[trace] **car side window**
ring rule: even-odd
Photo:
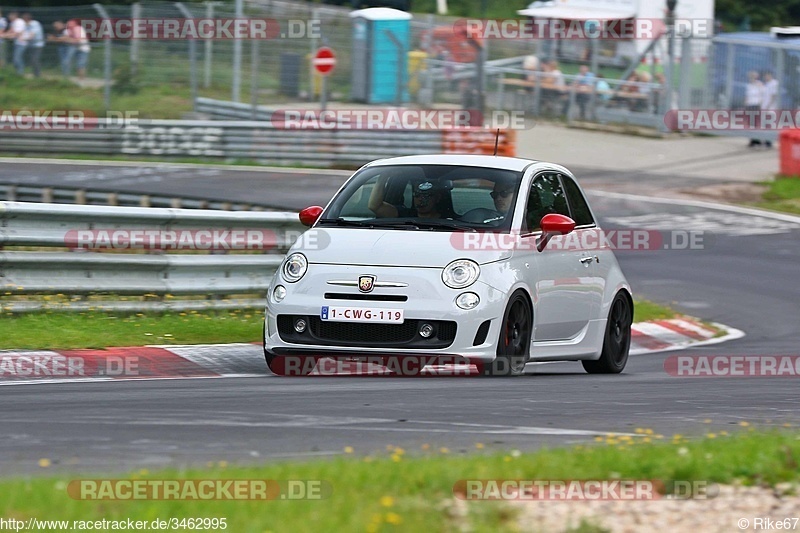
[[[526,233],[539,230],[542,217],[547,214],[554,213],[570,216],[567,200],[558,175],[554,173],[544,173],[537,176],[534,180],[529,191],[524,220],[524,226]]]
[[[576,226],[583,226],[592,225],[595,223],[593,219],[587,202],[574,180],[568,176],[562,175],[561,176],[567,195],[572,214],[572,218],[576,222]]]

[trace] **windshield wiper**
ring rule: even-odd
[[[334,225],[341,226],[364,227],[374,227],[373,222],[368,222],[353,220],[349,220],[339,217],[341,218],[329,219],[320,219],[319,222],[320,225]]]
[[[407,225],[414,226],[420,229],[445,230],[454,230],[476,232],[476,228],[450,221],[443,220],[432,222],[417,220],[409,220],[402,223],[402,224]]]

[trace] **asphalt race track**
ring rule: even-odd
[[[741,431],[740,421],[766,427],[800,423],[798,378],[689,378],[668,376],[663,362],[677,352],[633,357],[622,376],[590,376],[576,363],[530,365],[528,375],[514,379],[337,377],[313,378],[277,378],[264,369],[263,377],[0,386],[2,438],[0,442],[0,470],[9,474],[36,471],[39,458],[50,458],[55,469],[104,471],[206,463],[210,461],[245,462],[338,455],[349,445],[359,454],[381,452],[390,444],[414,451],[424,444],[449,448],[453,454],[474,450],[477,442],[488,449],[529,449],[549,445],[585,442],[608,432],[634,433],[635,428],[652,428],[656,433],[698,435],[713,430]],[[703,232],[703,249],[625,251],[616,254],[637,295],[666,303],[695,316],[746,331],[743,339],[678,352],[687,355],[800,355],[800,285],[796,282],[800,260],[800,224],[782,216],[759,216],[740,211],[590,192],[591,204],[606,228],[648,228]],[[344,177],[307,171],[263,178],[264,172],[211,170],[191,186],[194,193],[240,201],[239,194],[260,195],[285,207],[297,208],[312,203],[324,204]],[[141,182],[151,193],[168,192],[186,182],[179,178]],[[12,181],[26,172],[20,163],[3,164],[0,181]],[[43,182],[58,179],[47,166],[32,165],[27,172]],[[604,179],[585,170],[581,182],[587,186]],[[88,167],[87,174],[103,167]]]

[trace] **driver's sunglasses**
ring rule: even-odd
[[[415,192],[414,191],[413,196],[418,198],[427,199],[431,198],[435,195],[434,194],[429,192]]]
[[[507,197],[513,195],[513,189],[506,189],[508,190],[498,191],[493,191],[489,194],[493,199],[497,199],[499,197],[497,196]]]

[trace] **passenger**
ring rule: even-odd
[[[380,218],[410,217],[429,218],[449,218],[446,211],[443,207],[445,189],[437,182],[433,181],[414,182],[412,191],[413,201],[413,206],[409,208],[404,205],[394,205],[385,201],[385,192],[388,176],[381,176],[377,181],[371,193],[368,205],[369,209]]]

